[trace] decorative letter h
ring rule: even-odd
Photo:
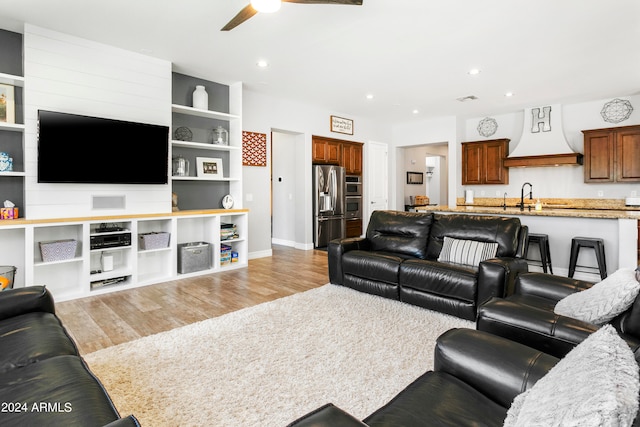
[[[541,124],[542,126],[542,131],[547,132],[551,131],[550,118],[551,106],[543,107],[543,115],[540,114],[540,108],[534,108],[531,110],[532,116],[532,124],[531,133],[537,133],[541,131]]]

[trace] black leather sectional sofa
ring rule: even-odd
[[[531,272],[522,274],[517,277],[513,294],[503,298],[493,298],[480,308],[477,320],[477,329],[489,332],[530,346],[560,358],[565,356],[571,349],[602,327],[592,323],[557,314],[554,311],[555,305],[566,296],[588,289],[594,285],[593,283],[575,279],[547,274]],[[640,364],[640,296],[638,296],[631,307],[614,318],[609,322],[629,345],[635,355],[636,359]]]
[[[107,393],[100,382],[91,372],[79,354],[76,346],[55,314],[54,302],[50,293],[42,285],[8,290],[0,292],[0,406],[0,426],[75,426],[90,427],[94,426],[125,427],[140,426],[134,416],[121,418]]]
[[[451,329],[438,338],[434,352],[434,369],[425,373],[409,385],[388,403],[361,421],[333,404],[327,404],[291,423],[288,427],[327,427],[332,426],[349,427],[353,426],[388,427],[435,426],[502,426],[508,410],[514,398],[539,380],[558,362],[557,358],[512,341],[484,332],[467,329]]]
[[[470,320],[475,320],[478,307],[484,302],[494,297],[502,297],[512,292],[514,281],[518,273],[529,271],[527,264],[521,255],[528,235],[528,228],[522,225],[518,218],[456,214],[423,213],[392,211],[373,211],[365,237],[334,240],[328,246],[329,277],[331,283],[345,286],[361,291],[405,302]],[[472,242],[497,243],[497,251],[495,256],[476,265],[439,261],[445,237]]]

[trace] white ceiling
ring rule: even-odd
[[[247,89],[318,105],[344,115],[397,122],[449,115],[476,117],[504,113],[542,104],[578,102],[640,94],[640,0],[364,0],[363,6],[284,4],[278,13],[257,15],[230,32],[218,31],[250,0],[1,0],[0,5],[0,27],[20,32],[24,22],[161,58],[174,62],[174,70],[225,83],[243,81]],[[461,103],[455,99],[473,94],[478,100]],[[269,68],[259,69],[255,64],[260,59],[269,60]],[[472,77],[466,71],[478,67],[481,73]],[[364,98],[369,92],[375,96],[371,101]],[[504,97],[505,92],[514,92],[511,98]]]

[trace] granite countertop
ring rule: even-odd
[[[427,206],[416,209],[419,211],[434,212],[470,213],[532,216],[565,217],[615,219],[640,219],[640,207],[630,207],[624,205],[624,200],[602,199],[541,199],[542,210],[538,211],[534,209],[535,202],[525,203],[525,208],[522,212],[516,205],[520,199],[506,198],[507,209],[502,208],[503,198],[483,198],[474,200],[474,205],[464,205],[464,199],[460,198],[457,201],[458,206],[452,208],[448,206]]]

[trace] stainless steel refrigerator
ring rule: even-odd
[[[346,233],[345,210],[345,169],[339,166],[323,165],[314,165],[313,170],[313,191],[314,213],[314,247],[325,247],[330,240],[345,237]]]

